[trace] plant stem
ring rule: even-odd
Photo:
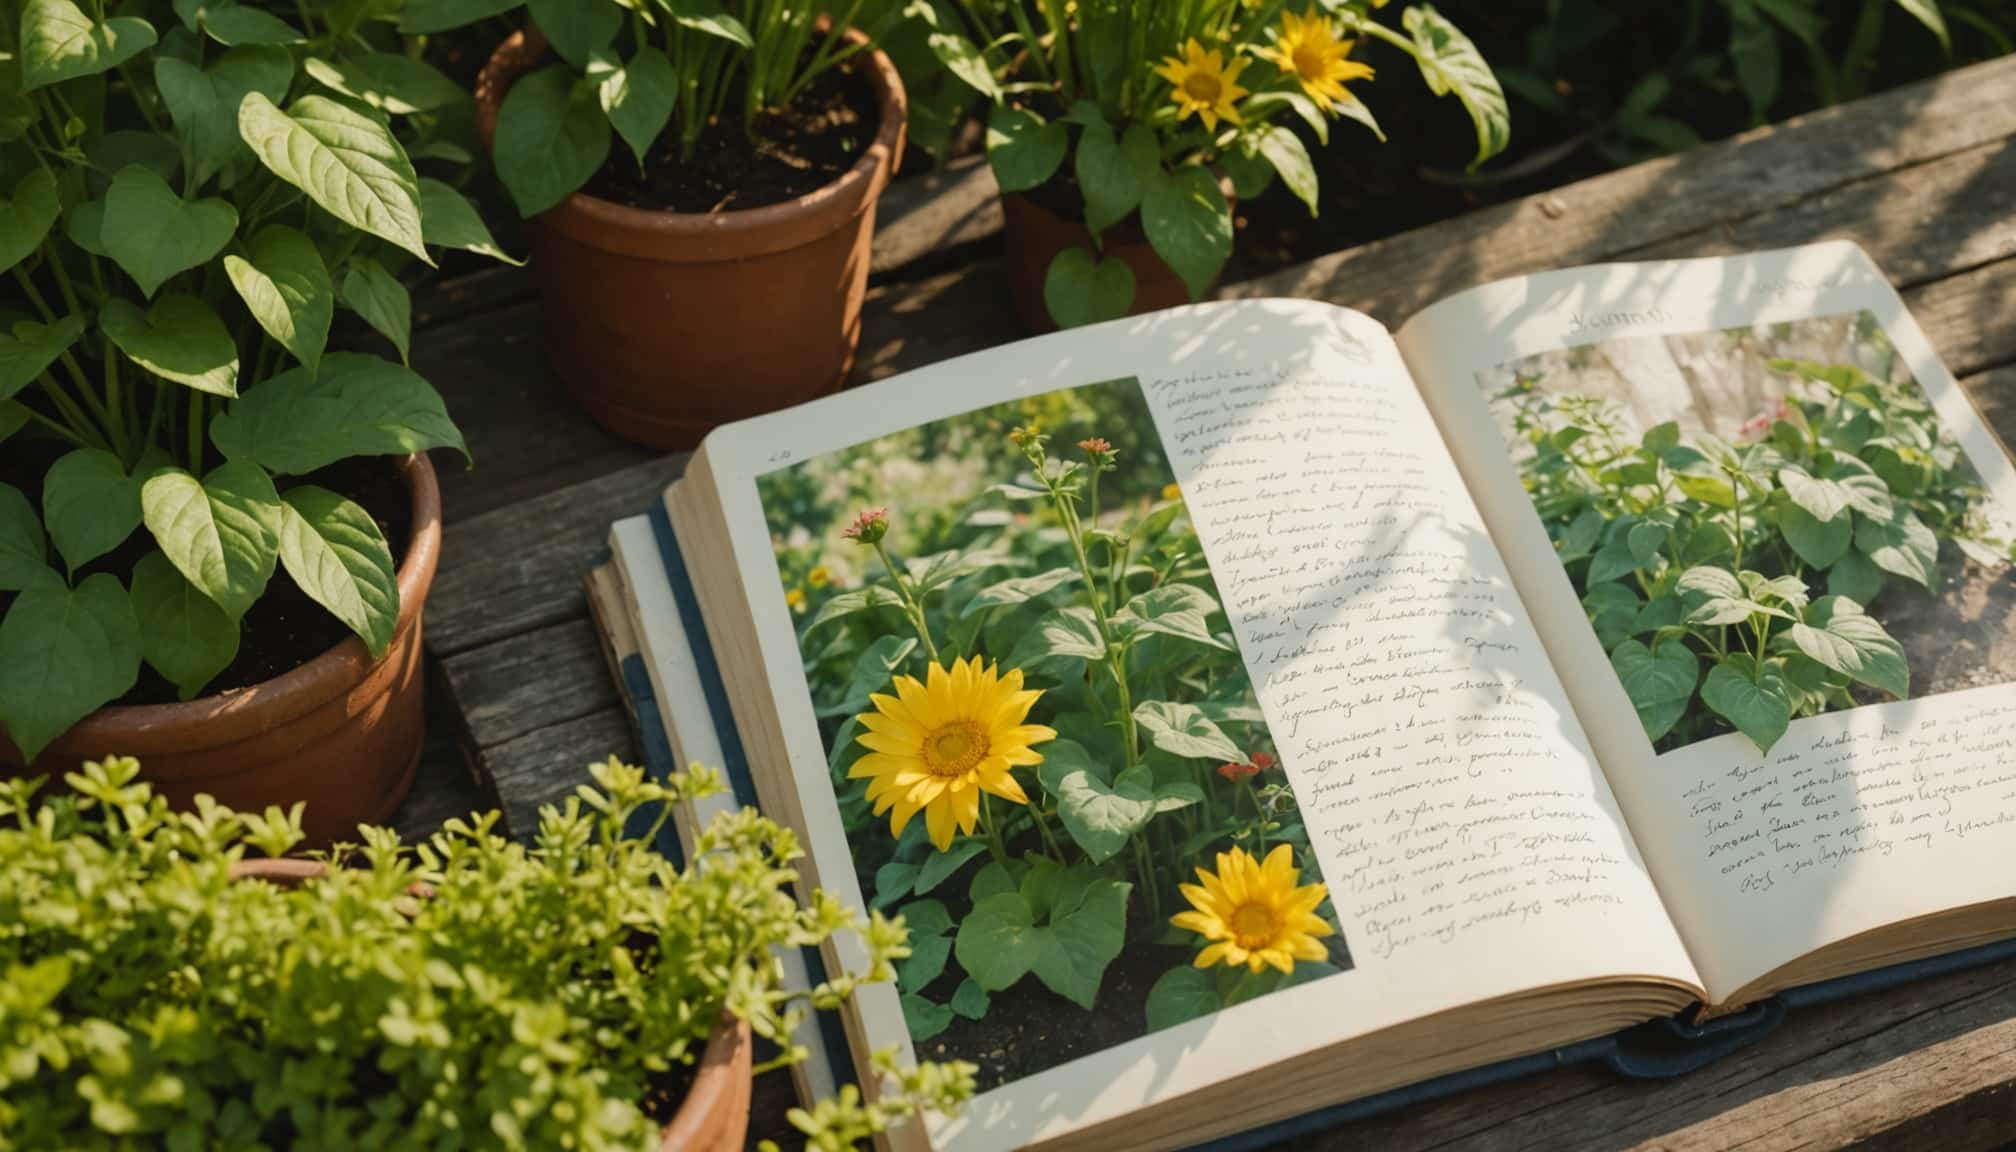
[[[1160,894],[1156,881],[1152,857],[1148,850],[1145,838],[1138,830],[1132,838],[1135,850],[1137,870],[1147,896],[1151,924],[1162,925]]]
[[[981,823],[985,832],[989,851],[996,863],[1007,869],[1010,865],[1004,842],[994,818],[991,807],[991,796],[983,790],[980,796],[980,809]]]
[[[913,596],[904,577],[896,568],[883,542],[878,539],[873,545],[885,568],[888,572],[907,616],[918,634],[932,664],[939,664],[939,655],[930,633],[927,619],[920,604]]]
[[[1048,822],[1040,805],[1032,803],[1029,808],[1047,852],[1059,865],[1067,864],[1059,845],[1049,827]]]

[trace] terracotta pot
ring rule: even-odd
[[[742,1152],[746,1142],[751,1105],[753,1074],[753,1041],[749,1023],[724,1013],[709,1039],[693,1081],[677,1113],[661,1132],[660,1152]],[[321,876],[327,869],[322,862],[297,859],[260,859],[239,861],[230,868],[234,880],[261,879],[287,888]]]
[[[358,823],[386,823],[407,794],[417,768],[424,732],[422,613],[441,549],[440,500],[434,471],[423,453],[397,462],[412,493],[412,532],[397,578],[402,609],[385,659],[373,661],[362,641],[353,636],[301,666],[260,684],[178,704],[105,707],[84,719],[45,749],[28,770],[58,778],[88,760],[114,755],[137,757],[142,763],[142,778],[177,807],[187,807],[199,792],[242,812],[305,801],[304,826],[312,845],[355,838]],[[20,751],[0,732],[0,770],[22,771]]]
[[[1054,257],[1071,247],[1095,250],[1103,258],[1119,258],[1133,271],[1136,283],[1135,299],[1128,315],[1137,315],[1192,303],[1185,283],[1154,251],[1135,216],[1105,232],[1103,249],[1094,249],[1092,235],[1081,220],[1062,217],[1026,193],[1002,193],[1008,273],[1014,307],[1025,328],[1034,335],[1057,331],[1044,300],[1044,284]],[[1228,183],[1220,184],[1230,206],[1236,210],[1237,202]]]
[[[713,426],[795,405],[839,388],[850,370],[859,334],[877,202],[903,152],[908,100],[890,59],[879,51],[861,56],[878,99],[881,121],[876,137],[853,168],[834,182],[791,202],[743,211],[691,214],[639,210],[577,193],[528,223],[533,269],[540,287],[546,348],[554,370],[578,402],[611,433],[663,450],[690,448]],[[499,46],[476,81],[477,125],[487,148],[494,138],[497,115],[512,82],[542,63],[544,39],[521,31]]]

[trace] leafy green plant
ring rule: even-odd
[[[0,9],[0,190],[0,267],[15,289],[0,312],[0,434],[12,459],[31,437],[69,449],[24,490],[0,483],[0,597],[15,593],[0,625],[0,724],[29,758],[77,720],[132,688],[143,659],[189,698],[233,662],[243,619],[278,568],[382,655],[400,610],[392,553],[369,512],[311,475],[346,458],[464,446],[434,389],[404,365],[412,331],[408,296],[393,272],[443,246],[502,257],[472,206],[447,183],[418,174],[416,159],[455,167],[469,157],[437,133],[442,113],[464,97],[447,79],[404,51],[384,18],[398,3],[303,2],[285,18],[246,3],[128,3],[108,18],[102,0],[29,0]],[[377,331],[398,358],[360,350],[348,329]],[[151,548],[131,542],[144,524]]]
[[[1257,196],[1277,175],[1314,214],[1319,206],[1316,170],[1301,139],[1282,122],[1293,116],[1327,144],[1331,122],[1347,118],[1380,135],[1373,112],[1345,85],[1372,78],[1372,68],[1351,58],[1358,38],[1378,40],[1413,57],[1433,92],[1456,95],[1475,122],[1478,164],[1505,148],[1511,130],[1505,99],[1491,70],[1466,36],[1428,4],[1408,8],[1397,32],[1372,15],[1386,0],[1213,0],[1181,4],[1136,4],[1114,1],[949,0],[912,9],[939,26],[928,42],[948,69],[992,102],[987,156],[1003,191],[1026,192],[1060,179],[1076,186],[1074,198],[1098,248],[1109,231],[1136,216],[1156,253],[1200,299],[1231,254],[1234,221],[1216,173],[1223,171],[1240,197]],[[1131,269],[1095,250],[1071,249],[1059,255],[1048,272],[1045,297],[1053,318],[1066,327],[1125,315],[1136,288]]]
[[[719,816],[701,834],[697,861],[681,870],[623,831],[630,816],[714,790],[714,777],[700,769],[657,784],[612,758],[563,805],[545,807],[531,848],[495,835],[496,814],[449,822],[424,843],[405,845],[391,829],[361,828],[362,845],[335,848],[326,874],[292,889],[230,878],[236,860],[284,854],[300,841],[299,810],[238,815],[199,796],[194,812],[175,813],[137,777],[136,761],[111,758],[65,778],[75,793],[37,801],[38,780],[0,782],[0,972],[0,1148],[545,1147],[655,1149],[659,1116],[645,1102],[696,1061],[723,1012],[736,1014],[794,1058],[789,1032],[810,1004],[832,1008],[864,980],[884,980],[907,950],[899,923],[854,917],[817,892],[803,909],[791,894],[796,837],[750,810]],[[849,1148],[920,1108],[950,1108],[971,1092],[971,1069],[954,1064],[897,1071],[884,1059],[891,1081],[872,1106],[853,1093],[792,1117],[816,1148]],[[863,934],[869,964],[802,994],[784,988],[773,949],[816,943],[841,930]]]
[[[873,41],[848,40],[864,0],[853,0],[824,27],[818,5],[772,0],[524,0],[524,11],[544,35],[559,60],[516,81],[500,108],[493,151],[496,170],[523,216],[546,211],[586,184],[606,163],[614,136],[620,136],[641,166],[663,138],[690,160],[710,122],[727,113],[739,114],[746,131],[760,131],[762,110],[791,106],[807,87],[868,48]],[[432,33],[458,28],[519,7],[519,0],[411,0],[400,26],[410,33]],[[880,23],[901,19],[892,8]]]
[[[1513,406],[1515,429],[1529,446],[1520,474],[1647,733],[1662,751],[1735,728],[1768,752],[1794,719],[1857,706],[1857,692],[1904,700],[1912,690],[1905,651],[1872,611],[1887,588],[1939,589],[1939,542],[1949,540],[1979,563],[2006,566],[2012,551],[1983,515],[1981,483],[1916,386],[1879,379],[1855,365],[1776,359],[1769,368],[1804,383],[1776,410],[1750,423],[1738,443],[1706,435],[1686,436],[1670,421],[1633,437],[1605,399],[1543,392],[1526,376],[1498,399]]]
[[[1153,966],[1133,987],[1154,1030],[1348,965],[1313,855],[1180,492],[1171,481],[1136,385],[1125,381],[1060,393],[943,422],[763,478],[788,598],[802,607],[799,638],[858,875],[874,906],[898,911],[913,933],[912,954],[896,971],[911,1035],[920,1042],[990,1017],[1008,993],[1025,998],[1034,985],[1089,1013],[1097,1008],[1115,962]],[[1040,415],[1089,432],[1064,454],[1052,454],[1047,433],[1003,421]],[[859,513],[841,529],[829,501],[835,492],[902,503]],[[971,470],[920,484],[895,480],[940,459]],[[806,523],[829,525],[815,542],[794,543]],[[1250,898],[1220,905],[1228,885]],[[1169,990],[1148,996],[1157,975]]]

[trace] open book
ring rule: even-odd
[[[715,431],[665,502],[757,802],[804,837],[808,882],[909,923],[913,951],[897,984],[866,987],[844,1019],[854,1062],[879,1049],[977,1064],[982,1094],[964,1114],[900,1136],[911,1147],[1145,1149],[1187,1146],[1434,1077],[1560,1047],[1681,1011],[1708,1018],[1790,989],[2016,935],[2016,584],[2009,566],[2016,485],[2010,462],[1878,270],[1853,245],[1828,244],[1749,257],[1574,269],[1490,285],[1439,303],[1393,334],[1364,315],[1304,300],[1209,304],[1031,340]],[[823,963],[855,968],[861,953],[843,938]]]

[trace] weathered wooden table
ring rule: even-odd
[[[1474,214],[1227,287],[1224,295],[1316,297],[1368,311],[1394,327],[1437,297],[1499,277],[1604,260],[1714,254],[1840,237],[1859,241],[1890,274],[1940,351],[2006,441],[2016,444],[2016,57]],[[634,745],[586,610],[581,581],[615,519],[644,511],[684,464],[614,442],[571,408],[544,367],[531,282],[522,272],[496,272],[444,285],[427,300],[415,340],[415,362],[444,392],[478,460],[472,471],[444,457],[445,552],[426,618],[433,682],[429,752],[400,824],[419,835],[449,816],[496,804],[519,835],[535,826],[537,805],[572,789],[586,763]],[[1562,1070],[1337,1128],[1298,1147],[1455,1152],[1520,1149],[1985,1149],[2016,1139],[2016,961],[1798,1014],[1769,1039],[1685,1079],[1636,1083],[1591,1070]],[[999,218],[985,170],[969,166],[897,185],[884,205],[858,377],[869,380],[1018,337],[997,255]],[[759,1090],[758,1129],[779,1132],[784,1085],[774,1076]]]

